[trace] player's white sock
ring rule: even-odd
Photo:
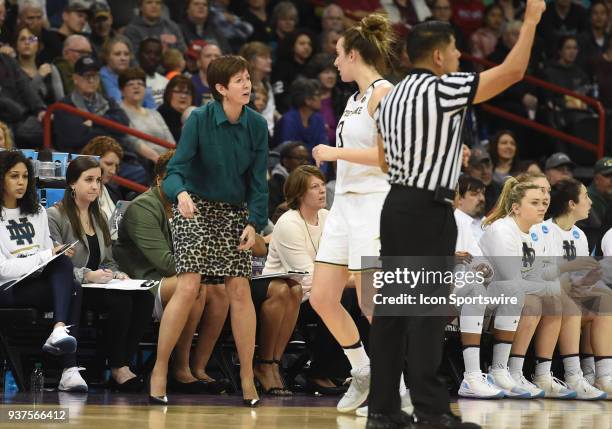
[[[463,356],[465,368],[465,373],[481,372],[480,363],[480,346],[469,345],[471,346],[464,346],[463,351]]]
[[[552,361],[548,358],[544,358],[536,357],[536,361],[535,374],[536,377],[550,374],[551,370],[551,365]]]
[[[507,366],[512,344],[511,342],[496,342],[493,347],[492,369],[505,369]]]
[[[355,344],[347,347],[343,347],[343,350],[349,361],[352,369],[359,369],[370,365],[370,360],[361,341],[359,341]]]
[[[594,377],[595,373],[595,360],[594,356],[589,354],[590,355],[582,355],[580,365],[584,375],[587,376],[592,374]]]
[[[578,354],[573,354],[571,355],[566,355],[562,356],[564,368],[564,378],[567,379],[567,378],[577,374],[581,370],[579,356]]]
[[[519,355],[511,355],[509,359],[508,367],[511,374],[517,374],[522,375],[523,367],[525,356]]]
[[[610,375],[612,375],[612,357],[608,356],[604,356],[600,357],[595,357],[595,373],[598,378]]]

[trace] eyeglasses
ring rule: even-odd
[[[99,74],[95,73],[97,74],[92,74],[80,75],[81,78],[90,83],[99,80]]]
[[[193,94],[190,91],[186,90],[181,90],[176,89],[172,90],[173,95],[174,94],[181,95],[191,96]]]
[[[146,86],[144,81],[140,80],[132,80],[134,81],[130,81],[125,84],[125,87],[144,87]]]
[[[38,37],[34,36],[28,36],[24,37],[21,37],[17,40],[20,42],[34,43],[38,42]]]

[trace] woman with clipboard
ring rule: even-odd
[[[72,161],[67,168],[66,177],[66,190],[62,201],[58,205],[48,209],[49,227],[52,239],[56,241],[70,243],[77,241],[72,259],[75,278],[82,283],[108,283],[111,279],[128,280],[128,276],[120,271],[112,256],[110,232],[107,219],[100,209],[99,200],[102,183],[102,173],[100,165],[94,157],[82,156]],[[98,311],[108,313],[105,329],[103,329],[105,349],[111,370],[110,387],[115,390],[125,392],[141,391],[144,386],[144,381],[130,370],[130,363],[144,332],[150,321],[154,302],[153,295],[139,291],[99,289],[88,288],[85,296],[86,305]]]
[[[53,331],[43,346],[43,350],[55,355],[61,356],[63,370],[58,389],[62,391],[74,391],[87,392],[88,386],[80,375],[76,360],[77,341],[75,337],[80,316],[82,291],[80,284],[73,279],[73,265],[68,257],[60,254],[64,250],[68,256],[72,255],[73,249],[66,250],[62,244],[54,247],[50,236],[47,215],[43,207],[38,202],[32,165],[19,151],[0,152],[0,284],[0,307],[34,307],[44,311],[52,310],[54,315],[54,327]],[[41,271],[37,271],[22,279],[37,266],[42,266]]]

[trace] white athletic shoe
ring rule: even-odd
[[[58,390],[66,392],[88,392],[88,386],[84,380],[78,371],[86,369],[82,367],[71,367],[63,370],[60,382],[59,383]]]
[[[606,392],[607,394],[607,400],[612,400],[612,375],[606,375],[608,376],[598,377],[595,380],[594,386],[602,391]]]
[[[583,369],[583,376],[591,385],[595,385],[596,380],[596,376],[594,372],[590,372],[586,373]]]
[[[464,377],[457,394],[462,397],[480,399],[496,399],[505,397],[503,390],[491,383],[487,374],[486,374],[479,371],[470,373],[464,372]]]
[[[571,376],[567,376],[565,380],[569,388],[577,392],[577,399],[582,400],[603,400],[607,399],[607,393],[590,384],[583,376],[582,371],[581,371],[576,374]]]
[[[570,389],[567,384],[553,376],[552,373],[533,377],[533,381],[536,385],[544,390],[545,394],[545,398],[564,399],[575,399],[577,395],[576,391]]]
[[[54,355],[60,355],[68,353],[74,353],[77,348],[77,340],[73,336],[69,335],[69,330],[70,326],[61,326],[54,329],[42,347],[44,351]]]
[[[521,371],[520,373],[511,373],[511,375],[519,387],[520,387],[526,390],[530,393],[532,399],[537,398],[542,398],[545,394],[544,390],[540,388],[526,379]]]
[[[401,407],[402,411],[407,412],[405,413],[412,414],[413,408],[410,397],[410,393],[407,389],[404,394],[400,396],[401,402]],[[356,410],[356,415],[360,417],[368,417],[368,405],[361,407]]]
[[[494,369],[490,368],[488,376],[491,383],[502,390],[505,396],[511,398],[517,398],[527,399],[531,398],[530,392],[519,386],[512,377],[507,367],[505,368],[496,368]]]
[[[340,400],[337,406],[337,411],[345,413],[354,411],[366,401],[369,393],[370,381],[370,366],[368,365],[361,368],[351,370],[352,379],[349,387],[347,391]]]

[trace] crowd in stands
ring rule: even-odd
[[[302,0],[189,0],[177,1],[147,0],[0,0],[0,147],[6,150],[0,153],[0,277],[3,283],[24,274],[32,265],[48,261],[63,243],[79,242],[67,255],[56,259],[38,277],[0,297],[1,306],[53,306],[54,325],[44,350],[62,356],[61,390],[87,390],[87,382],[79,375],[77,341],[81,308],[94,308],[108,313],[102,339],[111,372],[111,388],[139,392],[144,385],[141,375],[133,373],[132,358],[152,317],[159,320],[176,287],[177,279],[170,225],[172,206],[160,185],[174,151],[61,110],[53,113],[53,150],[97,156],[76,158],[68,165],[64,198],[46,211],[37,202],[33,164],[15,149],[43,148],[43,118],[48,106],[58,101],[179,146],[183,127],[192,111],[214,100],[207,78],[208,65],[225,54],[240,54],[249,63],[252,90],[250,106],[265,118],[269,135],[269,227],[259,233],[253,255],[267,258],[263,272],[313,271],[314,259],[334,188],[334,163],[315,168],[310,150],[321,143],[335,146],[337,121],[355,88],[341,81],[334,65],[337,42],[344,30],[375,10],[389,15],[397,29],[397,44],[388,78],[396,84],[410,68],[404,43],[413,24],[430,19],[449,21],[454,28],[458,49],[475,57],[500,63],[517,40],[523,6],[521,1],[418,0],[383,2],[377,0],[321,2]],[[612,2],[596,0],[584,4],[565,0],[550,1],[539,28],[528,73],[580,94],[598,99],[606,109],[607,135],[612,135]],[[282,356],[296,326],[304,331],[316,325],[317,334],[306,338],[311,360],[307,383],[313,391],[339,395],[349,367],[342,351],[309,303],[309,277],[302,280],[256,280],[250,285],[258,321],[258,353],[253,371],[267,393],[284,396],[293,394],[283,379]],[[458,210],[467,192],[478,191],[478,210],[467,210],[476,223],[497,206],[508,178],[522,174],[543,175],[553,188],[572,179],[580,166],[567,145],[476,109],[470,115],[464,143],[472,147],[462,180],[472,184],[457,193]],[[170,387],[186,392],[224,392],[228,382],[210,377],[205,370],[228,314],[229,299],[223,286],[212,280],[202,285],[177,343],[169,371]],[[580,98],[548,92],[521,81],[490,102],[511,112],[578,135],[596,113]],[[586,190],[593,205],[587,217],[575,220],[588,239],[589,254],[606,254],[606,233],[612,226],[612,157],[588,161],[593,177]],[[159,281],[150,293],[83,289],[80,285],[131,278]],[[356,321],[363,321],[350,281],[341,301]],[[115,174],[151,187],[139,196],[113,183]],[[118,200],[132,200],[119,226],[110,223]],[[30,224],[31,235],[10,237],[6,232],[18,222]],[[462,60],[464,70],[482,70],[482,65]],[[191,343],[195,332],[200,332],[194,351]],[[302,219],[318,218],[316,226]]]

